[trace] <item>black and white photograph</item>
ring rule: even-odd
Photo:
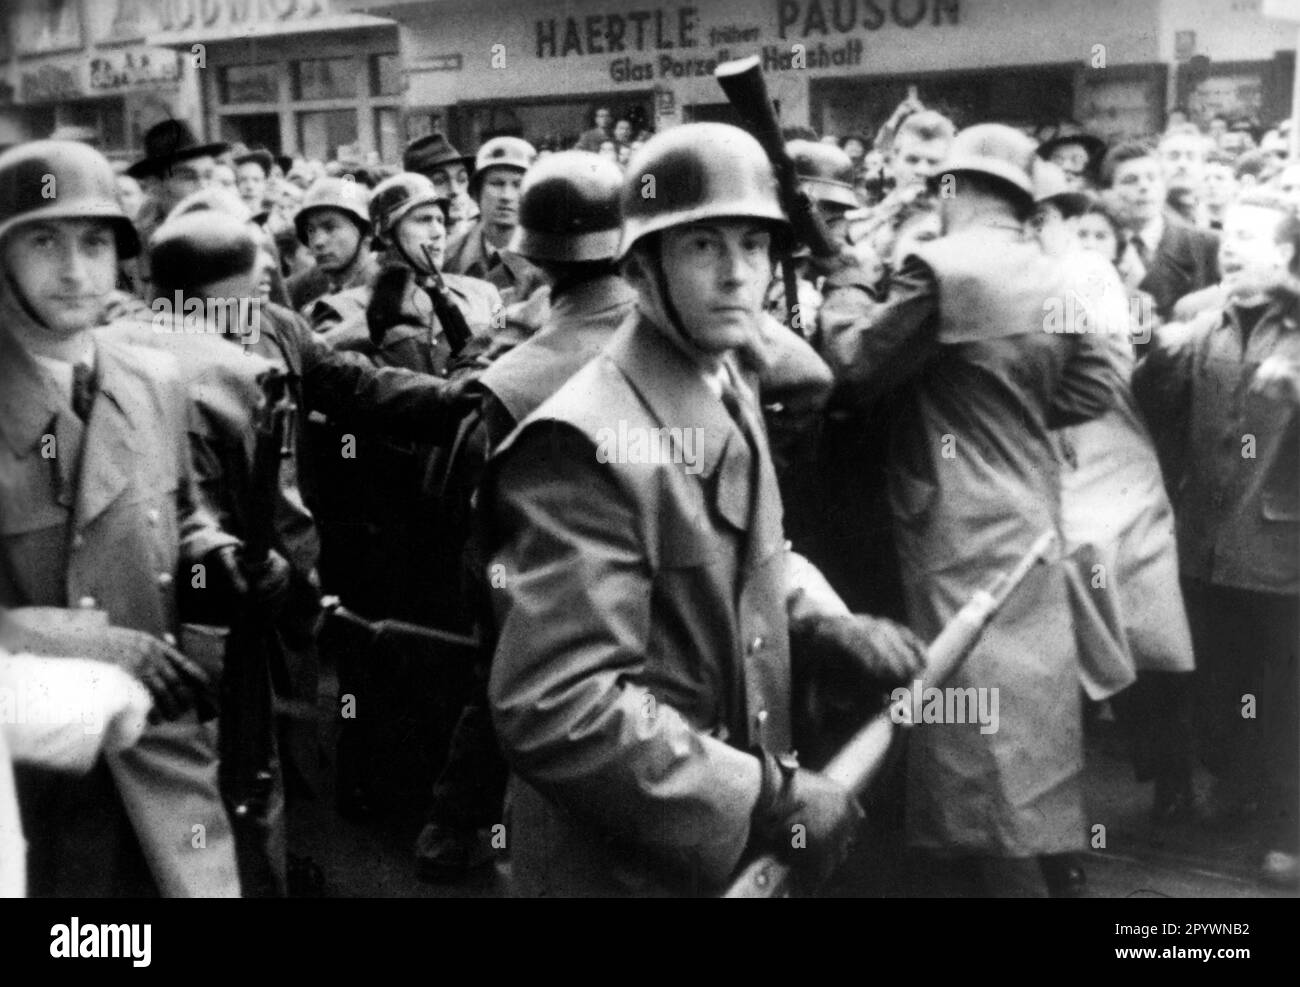
[[[5,0],[0,3],[0,894],[38,923],[20,953],[146,967],[173,898],[314,899],[276,914],[325,916],[357,899],[803,898],[914,899],[1096,898],[1088,947],[1116,967],[1141,958],[1233,963],[1265,956],[1243,915],[1300,893],[1300,0]],[[247,906],[222,906],[217,922],[264,924]],[[1177,922],[1154,899],[1201,899]],[[1060,905],[1032,910],[1031,921],[1064,922]]]

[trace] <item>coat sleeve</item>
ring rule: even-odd
[[[712,884],[722,884],[739,861],[749,836],[750,818],[760,787],[758,759],[693,728],[678,712],[643,686],[651,619],[652,575],[641,538],[638,506],[598,462],[593,444],[569,426],[535,423],[519,435],[490,473],[484,497],[498,639],[489,688],[493,717],[506,759],[522,778],[569,813],[685,872],[695,871]],[[690,655],[668,659],[692,663]]]
[[[1208,334],[1212,323],[1202,318],[1190,324],[1173,323],[1161,329],[1148,353],[1137,365],[1132,374],[1132,391],[1135,402],[1147,426],[1157,453],[1167,489],[1172,493],[1177,490],[1187,462],[1191,412],[1193,371],[1196,352]]]
[[[313,335],[301,336],[304,399],[309,410],[321,411],[341,424],[352,424],[405,438],[441,443],[451,441],[466,408],[452,397],[460,392],[452,381],[399,368],[379,368],[359,353],[334,350]]]
[[[851,404],[868,407],[916,375],[938,351],[938,287],[933,272],[919,257],[909,256],[891,278],[888,301],[882,304],[873,301],[860,284],[850,280],[840,285],[835,277],[828,279],[824,301],[819,315],[826,360],[835,375],[837,385]]]
[[[1096,418],[1115,404],[1124,383],[1116,362],[1109,351],[1110,341],[1100,334],[1081,334],[1073,338],[1074,346],[1068,358],[1047,412],[1046,425],[1053,429],[1074,425]]]

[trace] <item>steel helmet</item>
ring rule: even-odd
[[[798,179],[813,199],[833,203],[851,209],[859,208],[862,204],[854,193],[854,165],[848,154],[839,148],[823,143],[800,139],[789,141],[786,145],[786,150],[793,162]]]
[[[572,150],[550,155],[528,172],[521,189],[520,218],[510,245],[511,250],[531,260],[574,262],[612,260],[617,256],[621,232],[619,201],[624,178],[621,169],[611,161],[591,152]]]
[[[1032,200],[1034,195],[1032,174],[1037,157],[1037,147],[1031,139],[1014,128],[1001,124],[988,123],[975,125],[961,131],[954,137],[947,156],[930,179],[934,183],[946,174],[964,172],[981,173],[1001,180],[1011,185],[1025,197]]]
[[[403,172],[383,180],[371,191],[369,201],[369,216],[376,235],[385,238],[403,217],[419,206],[430,204],[446,205],[447,197],[439,195],[431,180],[423,174],[411,172]]]
[[[624,227],[618,257],[623,258],[640,239],[653,232],[712,218],[749,218],[766,220],[787,232],[789,224],[779,202],[775,172],[755,137],[740,129],[726,124],[701,122],[676,126],[652,137],[628,162],[621,199]]]
[[[140,241],[134,226],[122,208],[117,197],[116,180],[111,164],[99,151],[79,142],[58,140],[40,140],[19,145],[0,154],[0,240],[12,229],[31,222],[69,218],[89,218],[109,220],[114,230],[119,258],[131,258],[140,252]]]
[[[477,200],[486,170],[493,167],[509,167],[525,173],[536,160],[537,152],[533,145],[521,138],[509,136],[499,136],[489,140],[480,147],[475,157],[474,170],[469,179],[469,194]]]
[[[325,177],[318,180],[304,193],[300,207],[293,219],[299,241],[307,245],[306,220],[312,212],[324,209],[335,209],[344,213],[358,225],[363,235],[369,231],[370,221],[368,206],[370,191],[363,183],[350,179],[335,177]]]

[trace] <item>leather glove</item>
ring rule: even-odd
[[[213,551],[208,557],[211,567],[217,570],[224,589],[236,599],[256,601],[273,609],[279,609],[287,597],[290,585],[291,570],[289,564],[279,553],[272,550],[264,562],[254,566],[248,566],[243,562],[240,545],[227,545]]]
[[[906,683],[922,672],[925,666],[926,646],[907,628],[887,619],[858,614],[817,617],[812,621],[807,632],[811,649],[820,658],[820,662],[836,671],[857,671],[885,684],[894,685]]]
[[[762,784],[753,815],[753,830],[761,849],[771,852],[804,875],[814,886],[825,881],[848,856],[864,813],[848,790],[824,775],[798,767],[793,755],[777,756],[763,749],[759,754],[762,767]]]

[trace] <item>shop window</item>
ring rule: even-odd
[[[278,151],[281,147],[281,140],[279,115],[274,112],[264,114],[228,115],[221,117],[221,140],[232,143],[241,142],[251,147],[264,147]]]
[[[402,82],[400,57],[397,53],[373,55],[369,58],[370,77],[370,94],[375,97],[400,95],[402,91]]]
[[[356,110],[341,110],[307,111],[297,113],[299,149],[305,157],[326,161],[336,158],[340,147],[357,142],[358,130]]]
[[[222,104],[265,103],[277,102],[279,98],[277,68],[275,64],[257,64],[253,65],[235,65],[221,67],[218,72],[219,97]]]
[[[381,107],[374,110],[374,132],[376,147],[381,161],[388,163],[396,163],[400,160],[403,147],[401,127],[401,113],[398,107]]]
[[[299,100],[321,100],[351,98],[358,94],[357,75],[357,60],[350,57],[313,59],[294,62],[294,99]]]

